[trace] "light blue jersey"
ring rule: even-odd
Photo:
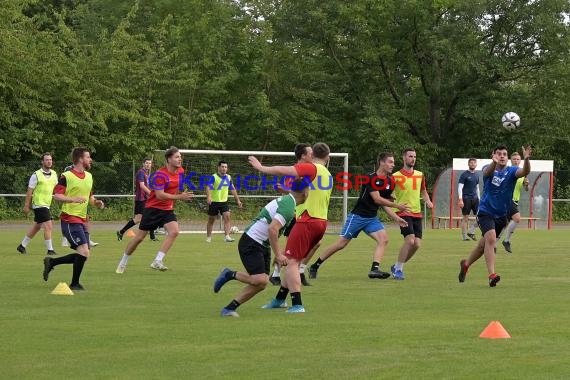
[[[483,194],[480,201],[478,213],[483,213],[497,218],[506,216],[511,202],[515,186],[518,178],[516,176],[517,167],[508,166],[501,171],[495,170],[491,176],[483,177]],[[487,167],[483,167],[483,171]]]

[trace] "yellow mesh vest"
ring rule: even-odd
[[[229,183],[231,182],[231,176],[227,175],[222,184],[222,178],[217,173],[213,174],[214,179],[213,190],[211,190],[211,197],[213,202],[227,202],[228,198]]]
[[[394,194],[396,198],[396,203],[401,204],[406,204],[410,206],[411,213],[417,214],[421,214],[421,206],[420,202],[421,190],[421,185],[423,174],[422,172],[414,170],[413,175],[410,177],[405,176],[400,170],[393,175],[395,181],[394,190]],[[401,211],[397,209],[392,209],[399,214]]]
[[[327,168],[320,164],[315,164],[317,171],[317,175],[312,182],[312,186],[309,192],[309,194],[304,204],[305,209],[311,217],[327,220],[329,203],[330,198],[333,187],[333,180],[331,175]]]
[[[520,199],[520,196],[522,187],[525,177],[520,177],[522,178],[518,178],[514,189],[513,196],[512,200],[518,203]]]
[[[32,204],[35,206],[42,206],[49,207],[51,204],[53,196],[53,191],[57,183],[57,173],[51,169],[50,172],[51,174],[49,178],[50,179],[46,178],[41,169],[40,169],[35,172],[37,179],[37,184],[34,190],[32,200]]]
[[[76,197],[83,196],[87,201],[83,203],[64,203],[61,210],[67,214],[83,218],[87,218],[87,210],[90,194],[92,189],[93,181],[91,174],[89,172],[85,172],[85,179],[80,179],[70,171],[67,171],[62,174],[66,179],[66,189],[65,196],[70,197]]]

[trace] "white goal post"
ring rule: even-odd
[[[254,169],[247,162],[247,156],[255,156],[265,165],[292,165],[296,163],[294,152],[255,151],[215,150],[179,149],[183,156],[183,167],[186,174],[193,172],[197,173],[196,179],[201,175],[210,175],[216,172],[218,161],[227,161],[229,168],[228,172],[232,177],[232,181],[255,173]],[[261,206],[281,195],[272,189],[262,189],[252,191],[240,186],[237,190],[247,212],[240,213],[230,193],[228,199],[232,213],[232,226],[237,226],[241,231],[249,222],[249,216],[256,214]],[[178,202],[176,207],[181,233],[205,233],[207,204],[205,192],[197,190],[193,202]],[[329,227],[326,232],[338,232],[347,217],[348,201],[348,190],[338,190],[333,186],[329,211]],[[348,173],[348,153],[331,153],[328,167],[334,179],[338,172]],[[163,165],[165,150],[155,150],[153,170]],[[223,225],[220,217],[220,224],[215,224],[214,233],[219,233],[223,231]],[[192,210],[182,210],[188,207]],[[196,188],[200,187],[196,181]]]

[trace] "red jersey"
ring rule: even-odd
[[[184,171],[182,168],[178,168],[174,173],[169,172],[166,167],[162,167],[150,175],[150,183],[151,193],[146,203],[145,208],[154,208],[164,210],[173,210],[175,201],[170,199],[166,200],[159,200],[156,196],[155,189],[162,190],[166,193],[172,195],[176,195],[179,191],[180,181],[184,175]]]

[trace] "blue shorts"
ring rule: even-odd
[[[61,227],[62,233],[70,243],[70,248],[75,250],[78,246],[89,243],[89,232],[88,232],[85,224],[79,223],[69,223],[61,220]]]
[[[500,217],[494,217],[490,215],[483,213],[478,213],[477,220],[478,224],[483,236],[489,231],[494,229],[496,233],[496,236],[499,236],[508,223],[506,216]]]
[[[353,213],[349,213],[346,221],[341,231],[340,236],[346,239],[352,239],[357,237],[362,230],[367,234],[370,234],[384,229],[383,223],[376,217],[363,217]]]

